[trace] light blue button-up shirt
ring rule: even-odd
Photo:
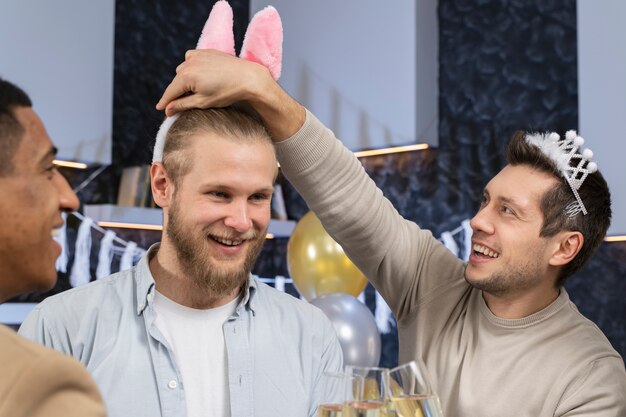
[[[148,266],[148,260],[158,250],[155,245],[134,268],[46,299],[26,318],[19,331],[21,335],[70,355],[82,362],[92,374],[102,393],[109,417],[186,417],[185,386],[169,345],[155,325],[156,314],[153,307],[155,284]],[[231,417],[295,417],[314,416],[320,393],[320,377],[324,371],[339,371],[342,367],[341,349],[331,323],[321,311],[313,306],[263,284],[251,276],[247,291],[233,314],[223,326],[227,354]]]

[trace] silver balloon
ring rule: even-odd
[[[361,366],[378,366],[381,352],[381,339],[373,315],[367,307],[352,295],[341,293],[332,293],[319,296],[310,302],[321,309],[332,322],[338,337],[344,355],[344,365]]]

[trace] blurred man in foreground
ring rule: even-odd
[[[77,210],[79,202],[66,181],[57,171],[53,163],[56,151],[41,121],[32,108],[30,99],[20,88],[5,80],[0,79],[0,206],[3,222],[0,232],[0,302],[31,291],[47,291],[54,286],[57,276],[55,261],[62,250],[52,237],[63,224],[61,212]],[[98,390],[88,373],[77,361],[24,339],[5,327],[0,325],[0,367],[2,374],[0,385],[0,417],[61,417],[104,416],[105,412]]]

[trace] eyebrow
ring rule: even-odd
[[[497,200],[514,206],[517,211],[521,214],[525,214],[527,213],[527,209],[525,208],[514,199],[507,197],[503,196],[499,196],[498,195]],[[490,195],[487,189],[485,189],[487,188],[483,189],[483,194],[489,196],[490,198]]]
[[[528,212],[528,208],[526,208],[521,205],[515,200],[510,198],[504,197],[499,197],[499,200],[514,207],[514,209],[517,213],[519,217],[520,216],[524,218],[527,216]]]
[[[497,198],[506,203],[512,204],[521,209],[521,206],[514,199],[506,197],[501,196]]]

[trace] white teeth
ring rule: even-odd
[[[56,229],[52,229],[51,234],[52,238],[54,238],[55,239],[60,237],[61,233],[61,228],[54,228]]]
[[[488,248],[478,244],[474,244],[472,249],[476,252],[481,253],[487,256],[494,258],[498,258],[499,254],[498,253],[493,251]]]
[[[228,246],[236,246],[241,244],[243,242],[240,240],[232,240],[224,239],[217,237],[213,237],[213,239],[220,243],[221,243]]]

